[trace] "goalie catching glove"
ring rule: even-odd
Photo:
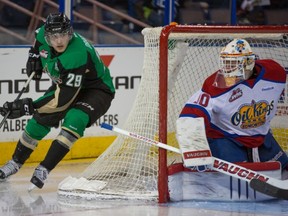
[[[2,116],[5,116],[8,112],[9,114],[7,118],[10,119],[14,119],[19,118],[25,115],[32,115],[34,112],[33,102],[31,98],[26,98],[18,100],[17,100],[13,102],[7,102],[2,106],[4,107],[0,107],[0,112]]]
[[[40,80],[42,76],[42,71],[43,69],[42,64],[38,50],[32,47],[31,47],[29,51],[29,56],[28,60],[26,64],[26,72],[29,78],[33,71],[35,71],[35,74],[32,79],[35,80]]]

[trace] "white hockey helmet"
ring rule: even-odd
[[[226,87],[229,87],[249,78],[252,74],[253,69],[255,64],[255,56],[249,44],[246,40],[242,39],[234,39],[221,50],[220,55],[220,69],[219,74],[222,75],[225,81]]]

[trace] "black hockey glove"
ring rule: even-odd
[[[34,113],[33,102],[31,98],[25,98],[23,99],[17,100],[13,102],[7,102],[2,106],[4,107],[0,107],[0,112],[2,116],[4,116],[9,112],[11,113],[8,115],[8,119],[12,119],[19,118],[25,115],[31,115]]]
[[[29,56],[28,60],[26,64],[26,71],[29,78],[33,71],[35,71],[35,74],[32,79],[35,80],[40,80],[42,76],[42,71],[43,69],[41,61],[39,52],[33,47],[31,47],[29,51]]]

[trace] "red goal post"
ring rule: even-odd
[[[121,128],[134,133],[179,148],[175,135],[176,121],[183,106],[193,93],[200,89],[205,78],[218,69],[219,53],[222,48],[234,38],[245,38],[250,44],[254,52],[261,58],[272,58],[288,70],[288,26],[215,26],[181,25],[168,25],[170,26],[143,29],[144,41],[144,53],[143,68],[140,85],[132,108],[125,123]],[[162,203],[169,201],[168,166],[182,161],[178,154],[159,149],[144,142],[123,135],[119,135],[106,151],[102,154],[80,174],[80,180],[68,178],[59,185],[58,192],[59,197],[70,198],[98,199],[143,200],[156,201]],[[287,152],[288,134],[288,90],[287,85],[279,103],[278,115],[272,124],[277,140]]]

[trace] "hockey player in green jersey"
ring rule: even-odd
[[[53,141],[44,159],[35,170],[30,182],[39,188],[42,188],[49,173],[64,157],[68,153],[72,146],[79,138],[83,136],[85,129],[90,126],[100,117],[107,112],[114,97],[115,91],[110,74],[109,70],[103,63],[92,45],[80,35],[74,32],[69,20],[67,16],[62,13],[56,13],[48,16],[44,25],[35,31],[36,38],[34,46],[29,51],[29,56],[26,67],[28,76],[35,72],[33,79],[40,80],[43,72],[48,74],[52,81],[51,87],[47,90],[43,96],[34,101],[30,98],[26,98],[10,102],[6,102],[0,110],[3,116],[10,112],[8,118],[12,119],[20,117],[24,115],[34,115],[28,122],[17,144],[11,160],[6,163],[0,170],[0,181],[5,181],[8,177],[17,172],[29,157],[38,144],[50,131],[52,127],[58,127],[61,120],[62,121],[60,133]]]

